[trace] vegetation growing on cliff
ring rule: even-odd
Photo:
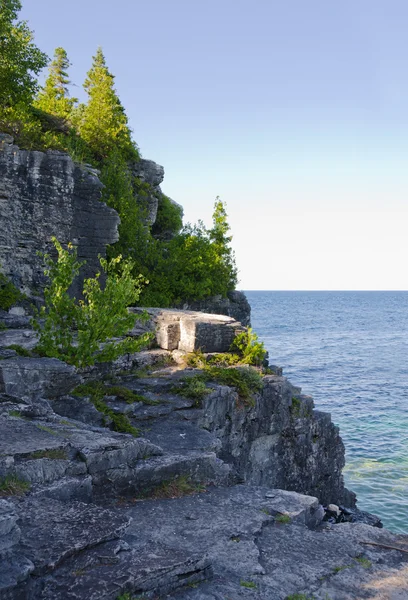
[[[218,197],[215,203],[212,228],[208,229],[201,222],[183,227],[181,210],[164,195],[136,177],[132,171],[132,165],[140,159],[138,148],[132,137],[126,113],[115,88],[114,76],[109,70],[102,49],[98,48],[83,86],[87,95],[87,102],[80,103],[69,95],[69,57],[62,47],[56,49],[44,86],[40,90],[36,77],[47,62],[47,57],[33,44],[33,35],[26,23],[17,21],[21,4],[19,0],[3,0],[0,18],[0,130],[12,134],[21,147],[41,150],[53,148],[69,152],[75,160],[89,163],[98,168],[104,187],[102,199],[119,213],[121,220],[119,228],[120,241],[109,249],[109,257],[114,260],[120,255],[133,262],[133,277],[141,274],[151,284],[139,292],[138,304],[167,307],[220,294],[225,297],[237,284],[237,273],[224,203]],[[149,223],[146,213],[146,203],[153,197],[159,200],[157,218],[152,227]]]
[[[47,356],[61,359],[80,367],[91,365],[95,362],[111,361],[123,354],[140,350],[150,339],[149,333],[137,338],[126,337],[122,340],[112,341],[107,340],[124,336],[134,325],[139,316],[128,312],[127,307],[137,301],[143,282],[141,278],[134,279],[131,273],[133,265],[128,261],[121,261],[121,256],[109,262],[100,258],[101,270],[106,279],[104,287],[101,286],[101,273],[84,281],[83,298],[78,301],[69,295],[68,291],[82,264],[77,259],[76,248],[70,247],[65,250],[57,240],[52,238],[59,257],[55,261],[48,255],[43,255],[50,283],[45,290],[45,304],[34,324],[40,338],[37,350]]]

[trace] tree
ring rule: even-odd
[[[228,222],[225,204],[217,196],[214,206],[214,210],[212,218],[213,222],[213,226],[209,233],[209,237],[214,246],[217,257],[217,264],[215,267],[219,274],[214,277],[220,277],[226,287],[226,291],[233,290],[237,283],[237,277],[238,273],[235,260],[235,256],[230,244],[232,240],[232,236],[228,235],[230,228]]]
[[[55,49],[54,58],[49,67],[49,73],[44,86],[40,92],[36,101],[36,107],[50,114],[61,118],[65,120],[69,117],[77,100],[76,98],[70,98],[68,87],[71,83],[68,74],[70,63],[66,52],[63,48],[59,47]]]
[[[47,64],[48,58],[33,42],[33,34],[25,21],[17,21],[18,14],[21,9],[21,0],[0,0],[0,109],[4,110],[21,103],[30,104],[38,88],[36,76]]]
[[[88,103],[80,108],[78,124],[79,133],[100,160],[107,159],[113,150],[118,150],[124,159],[130,160],[139,158],[137,148],[131,138],[131,134],[126,114],[114,87],[114,77],[109,71],[101,48],[98,48],[97,52],[93,59],[93,63],[84,84],[84,88],[88,95]]]

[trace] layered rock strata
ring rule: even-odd
[[[11,136],[0,135],[0,221],[6,225],[0,229],[0,260],[3,271],[21,291],[32,297],[40,294],[45,282],[42,259],[37,252],[54,252],[50,237],[54,236],[63,244],[70,242],[77,246],[79,259],[87,261],[81,277],[93,277],[100,267],[98,255],[104,256],[106,246],[117,241],[119,218],[116,212],[100,201],[102,185],[95,170],[89,167],[75,163],[67,154],[55,151],[42,152],[21,150],[13,144]],[[73,287],[73,294],[78,295],[82,287],[80,280]]]

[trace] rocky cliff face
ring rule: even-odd
[[[3,225],[0,230],[0,260],[3,272],[11,279],[16,286],[30,296],[35,296],[43,287],[45,283],[42,266],[42,260],[36,253],[53,251],[51,237],[55,236],[63,244],[71,242],[77,246],[79,259],[87,261],[83,277],[93,276],[99,267],[98,254],[105,255],[106,246],[117,241],[119,218],[116,212],[100,201],[102,185],[94,169],[74,163],[67,154],[53,151],[46,152],[24,151],[15,146],[10,136],[0,135],[0,221]],[[79,281],[72,293],[79,294]]]

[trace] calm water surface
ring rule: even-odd
[[[340,426],[341,434],[346,447],[346,467],[344,473],[347,486],[358,494],[358,508],[380,515],[385,526],[394,531],[408,533],[408,292],[292,292],[248,291],[247,296],[252,308],[252,325],[268,349],[271,363],[279,365],[294,384],[302,387],[304,393],[312,395],[317,408],[331,413],[333,421]]]

